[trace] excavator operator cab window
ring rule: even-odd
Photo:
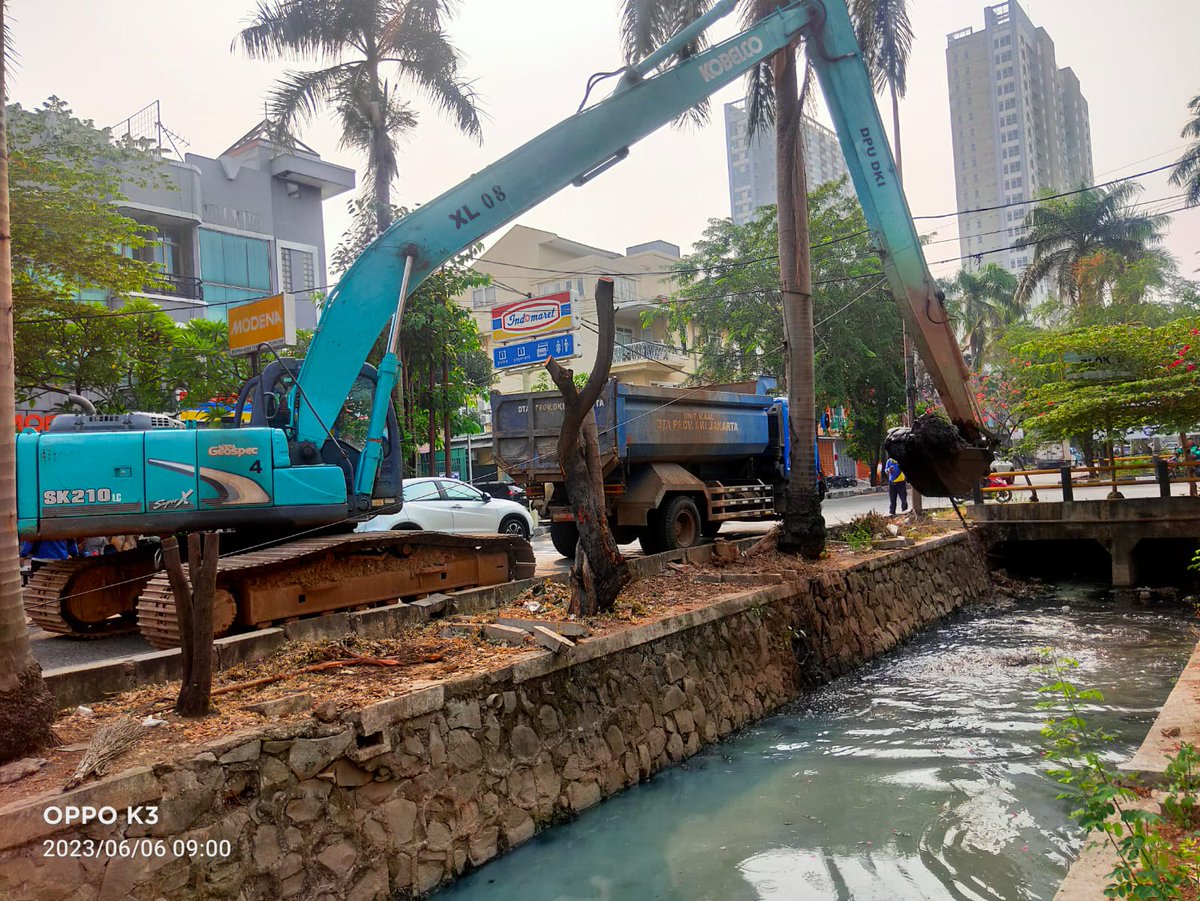
[[[336,439],[361,452],[366,445],[375,385],[373,381],[360,374],[347,397],[331,430]]]

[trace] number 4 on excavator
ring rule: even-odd
[[[390,400],[398,369],[396,350],[406,299],[419,283],[445,261],[568,185],[583,186],[629,155],[630,146],[798,39],[805,39],[885,273],[959,439],[924,467],[914,451],[901,463],[922,494],[962,493],[985,473],[991,456],[966,383],[967,369],[924,258],[843,0],[802,0],[783,6],[738,35],[671,66],[673,53],[735,7],[734,0],[723,0],[642,61],[627,68],[610,96],[588,106],[392,225],[363,252],[332,291],[305,360],[277,359],[241,389],[233,430],[184,429],[171,417],[154,414],[60,416],[51,432],[18,435],[18,529],[24,539],[223,530],[215,615],[216,633],[475,584],[490,584],[532,574],[533,557],[527,541],[507,536],[450,536],[433,533],[351,533],[355,522],[401,504],[399,427]],[[69,634],[94,634],[137,623],[153,642],[166,647],[179,641],[170,588],[147,550],[120,554],[58,563],[41,568],[27,589],[27,609],[42,627]],[[335,422],[358,384],[370,393],[367,439],[361,451],[338,437]],[[388,327],[387,351],[377,369],[366,364],[369,350]]]

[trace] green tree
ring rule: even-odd
[[[779,271],[781,295],[788,299],[781,312],[789,351],[789,402],[792,410],[815,411],[812,277],[809,255],[807,194],[801,114],[811,80],[806,77],[801,91],[797,54],[799,50],[798,40],[755,67],[748,77],[747,105],[752,131],[775,123]],[[816,489],[815,420],[810,416],[793,416],[790,440],[791,478],[786,494],[779,543],[780,549],[798,551],[808,558],[817,558],[825,547],[825,526]],[[625,59],[631,63],[643,58],[687,24],[712,8],[712,0],[622,0],[622,37]],[[751,24],[776,11],[779,0],[741,0],[743,20]],[[692,56],[704,45],[702,37],[677,51],[677,59]],[[698,105],[692,119],[703,120],[706,108]]]
[[[1021,317],[1024,311],[1016,299],[1017,278],[997,264],[987,264],[976,273],[963,269],[952,279],[942,283],[948,301],[947,310],[957,322],[958,328],[970,354],[970,363],[975,372],[981,372],[988,353],[1000,331]]]
[[[247,360],[229,355],[226,323],[196,319],[180,326],[150,301],[134,299],[115,312],[98,303],[55,301],[42,305],[41,315],[17,321],[16,395],[26,402],[46,392],[88,394],[103,412],[117,412],[134,409],[168,412],[190,409],[215,398],[235,396],[250,373]]]
[[[418,117],[387,74],[394,73],[398,82],[416,89],[450,117],[462,132],[477,139],[482,133],[475,93],[460,72],[461,57],[443,28],[456,5],[452,0],[260,0],[250,23],[235,40],[252,59],[290,58],[311,59],[332,63],[316,70],[288,71],[268,97],[268,117],[282,142],[293,126],[311,119],[323,105],[332,106],[341,127],[342,145],[367,154],[366,191],[374,198],[376,234],[383,232],[390,223],[392,183],[398,173],[397,138],[415,128]]]
[[[53,97],[33,112],[14,104],[8,106],[14,285],[14,300],[19,318],[33,312],[39,304],[76,297],[83,290],[94,289],[122,296],[154,286],[156,290],[169,291],[156,265],[134,259],[129,252],[145,246],[145,227],[120,214],[115,203],[125,198],[120,189],[126,180],[151,182],[155,177],[160,161],[134,144],[114,142],[107,129],[97,129],[91,121],[76,119],[64,101]]]
[[[1025,417],[1025,430],[1044,441],[1102,432],[1116,434],[1150,424],[1169,430],[1191,429],[1200,419],[1200,317],[1194,316],[1154,327],[1131,324],[1105,325],[1043,333],[1014,347],[1019,363],[1014,367],[1025,394],[1020,408]]]
[[[117,390],[128,381],[131,317],[111,316],[103,303],[79,303],[81,296],[123,296],[148,289],[170,291],[156,265],[134,259],[131,252],[145,246],[144,227],[117,211],[123,181],[154,183],[161,162],[136,144],[114,142],[108,131],[74,117],[65,102],[53,97],[35,111],[9,105],[10,174],[16,347],[16,395],[26,400],[44,392],[93,392],[111,409],[121,409]]]
[[[173,344],[169,355],[165,382],[175,394],[183,394],[177,405],[182,409],[194,409],[199,404],[212,400],[229,402],[235,399],[241,387],[250,376],[248,357],[230,355],[228,348],[228,328],[225,322],[200,319],[194,319],[175,329]]]
[[[1092,188],[1072,195],[1039,202],[1024,220],[1027,234],[1022,243],[1033,245],[1033,260],[1021,276],[1017,287],[1016,301],[1025,308],[1039,285],[1049,284],[1069,309],[1103,305],[1112,280],[1099,278],[1105,271],[1104,265],[1122,265],[1139,260],[1155,249],[1165,230],[1165,216],[1137,212],[1132,200],[1142,189],[1133,182],[1123,182],[1109,188]]]
[[[1176,164],[1170,178],[1172,184],[1182,188],[1186,193],[1186,201],[1189,206],[1200,205],[1200,94],[1196,94],[1187,104],[1192,117],[1186,122],[1180,136],[1192,140],[1183,155]]]

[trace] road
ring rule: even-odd
[[[143,639],[135,634],[88,640],[79,640],[55,636],[31,626],[30,631],[35,656],[44,669],[49,669],[119,658],[152,651],[152,647]],[[888,513],[888,498],[885,492],[828,499],[822,507],[828,525],[843,524],[869,511]],[[538,565],[537,574],[542,575],[568,571],[569,563],[554,550],[547,534],[532,540]],[[772,526],[774,522],[729,522],[722,528],[721,537],[732,539],[762,534]],[[1074,494],[1077,500],[1095,500],[1104,498],[1110,489],[1102,487],[1076,487]],[[1149,484],[1122,488],[1122,493],[1129,497],[1158,496],[1157,486]],[[1060,491],[1054,487],[1053,477],[1047,477],[1039,497],[1044,500],[1060,500]],[[947,508],[950,502],[940,498],[925,499],[925,509]],[[642,556],[638,543],[622,546],[622,551],[630,556]],[[1186,486],[1175,486],[1175,493],[1187,495]],[[1017,501],[1028,496],[1026,492],[1017,492]]]

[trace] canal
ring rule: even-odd
[[[1088,721],[1118,736],[1109,751],[1114,762],[1126,758],[1142,740],[1195,643],[1191,616],[1177,608],[1116,607],[1103,590],[1062,584],[1033,599],[963,611],[859,671],[810,693],[768,719],[543,834],[436,895],[438,901],[639,901],[881,899],[1051,899],[1081,841],[1054,784],[1043,776],[1037,688],[1049,680],[1034,661],[1039,649],[1049,646],[1080,661],[1075,682],[1103,690],[1105,701],[1087,708]]]

